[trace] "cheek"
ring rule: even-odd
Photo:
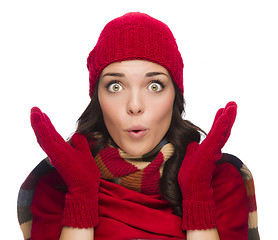
[[[122,106],[118,103],[115,103],[115,101],[112,101],[108,98],[104,98],[100,97],[99,100],[100,105],[103,115],[104,120],[106,127],[109,132],[118,129],[114,126],[119,126],[121,119],[122,115],[123,115],[119,108],[119,106]]]
[[[173,105],[173,100],[171,99],[167,101],[161,101],[152,105],[150,109],[149,113],[151,116],[152,122],[157,125],[156,126],[159,130],[162,126],[164,132],[166,127],[168,131],[171,121],[172,117]]]

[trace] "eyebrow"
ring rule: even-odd
[[[159,75],[164,75],[168,77],[168,75],[166,73],[162,72],[148,72],[147,74],[146,72],[146,77],[151,77]],[[122,73],[116,73],[110,72],[105,74],[101,77],[109,76],[116,77],[123,77],[126,75]]]
[[[118,77],[122,77],[126,76],[122,73],[107,73],[105,74],[101,77],[110,76]]]
[[[146,75],[146,77],[151,77],[159,75],[164,75],[168,77],[168,75],[166,73],[162,72],[148,72]]]

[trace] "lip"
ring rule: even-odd
[[[148,131],[148,129],[142,126],[138,125],[137,126],[133,126],[125,130],[127,132],[128,136],[130,136],[132,138],[140,138],[144,136],[145,136]]]

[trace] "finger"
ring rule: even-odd
[[[223,108],[219,109],[217,113],[216,114],[213,124],[211,128],[212,129],[214,128],[216,123],[221,116],[226,112],[228,108],[233,107],[237,108],[237,106],[235,102],[231,101],[227,103],[225,107],[226,108]]]
[[[214,123],[213,121],[212,127],[213,129],[213,126],[221,115],[225,112],[225,110],[232,106],[237,106],[235,102],[233,101],[231,101],[227,103],[225,107],[226,108],[220,108],[217,112],[215,116]]]
[[[228,114],[231,120],[232,125],[235,121],[237,113],[237,104],[234,102],[229,102],[225,108],[225,113]]]
[[[203,143],[205,144],[212,145],[208,148],[212,151],[220,151],[227,141],[230,135],[232,127],[234,123],[236,115],[237,107],[236,103],[234,102],[229,102],[225,107],[224,109],[218,111],[215,118],[214,123],[209,133]]]
[[[40,126],[43,121],[44,123],[42,113],[40,109],[37,107],[33,107],[31,110],[30,116],[31,124],[32,127],[38,139],[39,137],[40,139],[40,135],[38,131],[39,129],[40,131]]]
[[[214,119],[211,129],[213,129],[217,121],[222,114],[224,110],[224,108],[220,108],[217,112]],[[211,131],[210,131],[207,136],[208,137],[209,136]]]
[[[36,111],[37,109],[40,110],[36,107],[34,107],[31,109],[30,118],[31,125],[37,139],[37,141],[42,148],[40,137],[40,135],[37,130],[38,126],[39,125],[41,121],[39,111]]]
[[[232,101],[231,101],[227,103],[225,107],[225,109],[226,109],[231,106],[236,106],[237,108],[237,106],[236,102]]]
[[[237,110],[237,106],[233,104],[226,107],[225,107],[224,111],[215,124],[214,128],[211,131],[211,136],[212,140],[210,141],[214,142],[214,146],[213,148],[221,149],[225,144],[230,136],[231,130],[235,121]]]
[[[226,115],[228,120],[227,121],[229,125],[229,127],[227,129],[227,133],[225,134],[229,133],[235,121],[237,113],[237,104],[234,102],[229,102],[226,106],[223,112],[223,115]]]
[[[62,144],[60,143],[65,143],[65,142],[59,134],[58,134],[55,129],[55,133],[53,135],[53,128],[54,128],[49,119],[44,116],[46,116],[39,108],[35,107],[31,109],[31,124],[37,138],[38,143],[48,156],[53,156],[54,153],[55,155],[60,148],[57,146]],[[57,137],[58,137],[63,140],[58,142],[57,141]],[[56,136],[56,139],[53,137]]]
[[[231,133],[231,130],[235,121],[237,113],[237,105],[235,104],[231,105],[230,105],[225,109],[225,113],[228,117],[230,122],[225,134],[225,138],[224,141],[226,142],[228,139]]]
[[[49,132],[54,140],[58,142],[64,143],[65,142],[64,140],[61,136],[56,130],[49,118],[46,114],[41,111],[38,107],[34,107],[31,109],[31,113],[36,113],[40,115],[41,121],[43,121],[47,127]]]
[[[65,141],[62,137],[56,130],[54,126],[48,116],[44,113],[43,112],[43,116],[47,125],[49,129],[49,131],[55,141],[62,143],[65,143]]]
[[[35,107],[31,109],[31,114],[30,118],[31,122],[31,125],[37,138],[37,140],[42,149],[45,151],[48,149],[47,145],[50,145],[52,141],[52,137],[48,130],[48,127],[46,123],[42,113],[40,109],[36,107]]]
[[[90,148],[86,137],[80,133],[75,133],[71,138],[71,142],[73,147],[77,150],[81,152],[90,152]]]

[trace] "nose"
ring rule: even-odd
[[[127,113],[130,115],[139,115],[143,113],[144,111],[144,104],[143,99],[138,92],[136,93],[133,92],[130,96],[127,105]]]

